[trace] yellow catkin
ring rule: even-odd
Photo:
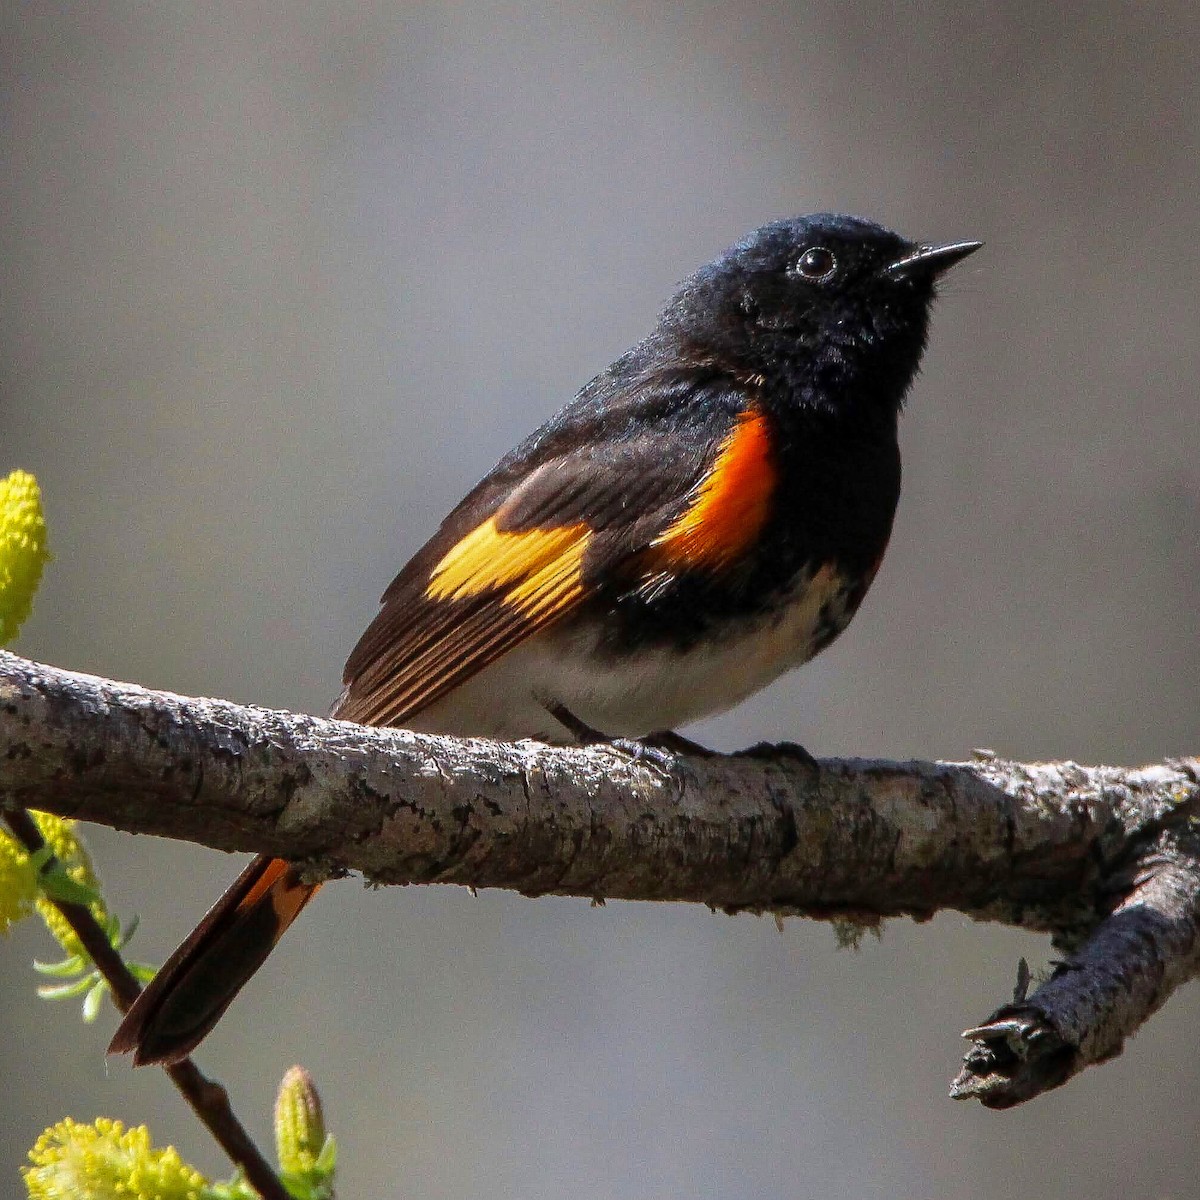
[[[41,580],[43,569],[49,558],[40,491],[35,476],[17,469],[0,481],[0,646],[11,640],[29,614],[33,597]]]
[[[7,831],[0,827],[0,933],[7,933],[11,926],[31,913],[37,896],[37,878],[28,854]]]
[[[76,882],[96,892],[100,889],[89,854],[75,832],[77,822],[46,813],[34,812],[33,816],[45,841],[68,876]],[[68,955],[83,954],[83,948],[72,928],[53,902],[44,895],[36,900],[36,907],[48,929]],[[107,922],[108,915],[101,901],[90,905],[93,916],[103,925]]]
[[[36,905],[51,931],[69,955],[80,952],[81,948],[75,935],[52,903],[38,894],[38,878],[29,853],[0,825],[0,932],[6,932],[12,923],[31,913]],[[76,822],[49,814],[34,812],[33,816],[45,841],[68,875],[78,883],[93,890],[98,888],[90,857],[75,833]],[[101,906],[93,906],[94,915],[103,922],[107,917]]]
[[[182,1160],[174,1148],[154,1149],[145,1125],[126,1129],[122,1122],[101,1117],[89,1125],[66,1118],[46,1130],[29,1153],[29,1164],[22,1171],[30,1200],[110,1200],[202,1200],[211,1193],[209,1181],[194,1168]]]

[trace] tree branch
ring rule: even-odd
[[[970,764],[825,760],[816,765],[785,753],[638,760],[606,746],[574,749],[419,735],[168,694],[57,670],[0,652],[0,795],[14,803],[229,850],[263,851],[306,863],[316,875],[358,870],[376,883],[447,883],[589,897],[702,902],[723,910],[849,918],[866,924],[901,913],[923,920],[941,907],[1050,933],[1067,960],[1044,986],[967,1033],[974,1043],[952,1092],[999,1108],[1030,1098],[1108,1056],[1200,966],[1200,842],[1191,822],[1200,799],[1200,764],[1194,759],[1140,769],[1009,763],[987,755]]]

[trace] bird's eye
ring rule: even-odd
[[[796,273],[809,282],[825,282],[833,276],[837,266],[835,257],[829,249],[820,246],[807,248],[796,262]]]

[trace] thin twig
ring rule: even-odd
[[[233,1162],[242,1169],[247,1179],[264,1200],[290,1200],[290,1195],[232,1110],[226,1090],[221,1084],[206,1077],[189,1058],[164,1069],[198,1117]],[[122,1014],[129,1010],[142,988],[89,909],[82,904],[50,899],[67,921],[108,985],[115,1005]],[[4,819],[14,835],[32,855],[46,845],[37,825],[24,808],[8,806],[3,809]]]

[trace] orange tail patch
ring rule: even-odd
[[[249,865],[170,958],[130,1008],[110,1044],[109,1053],[133,1052],[135,1065],[179,1062],[207,1035],[321,885],[302,882],[296,869],[284,860],[260,856]]]

